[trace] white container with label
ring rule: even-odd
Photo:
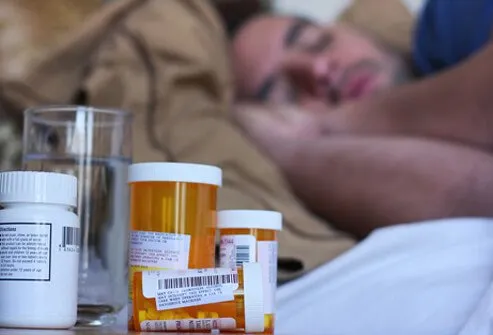
[[[72,176],[58,173],[26,171],[0,172],[0,203],[3,208],[0,212],[0,327],[19,328],[48,328],[58,329],[69,328],[75,325],[77,318],[77,293],[80,231],[78,217],[74,212],[77,205],[77,179]]]
[[[241,268],[243,263],[258,262],[262,267],[264,299],[265,327],[267,332],[274,332],[275,302],[275,294],[277,286],[277,265],[278,251],[277,232],[282,229],[282,216],[279,212],[259,210],[225,210],[218,212],[218,228],[220,232],[220,255],[219,260],[221,268]]]

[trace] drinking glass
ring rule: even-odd
[[[24,116],[23,150],[22,169],[68,173],[78,177],[78,206],[77,210],[80,220],[81,235],[79,248],[80,254],[78,297],[78,326],[96,326],[112,324],[116,319],[117,314],[127,304],[127,259],[128,203],[127,170],[131,160],[131,114],[122,111],[79,106],[45,106],[26,110]]]

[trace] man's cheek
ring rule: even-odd
[[[393,73],[391,71],[380,74],[373,84],[372,89],[368,92],[370,96],[386,90],[392,87],[396,86],[395,77]]]

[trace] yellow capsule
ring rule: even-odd
[[[170,319],[176,320],[174,319],[180,319],[180,312],[170,311],[171,312]]]
[[[208,313],[203,311],[199,311],[197,314],[197,318],[202,319],[202,318],[206,318],[208,317],[207,315]]]
[[[188,319],[192,318],[188,313],[184,312],[180,313],[181,318],[184,319]]]
[[[155,320],[159,319],[159,313],[157,311],[150,309],[147,310],[147,315],[151,320]]]
[[[159,319],[162,320],[169,320],[173,319],[174,313],[170,311],[164,311],[160,313],[159,314]]]
[[[219,318],[219,314],[215,312],[209,312],[209,318]]]
[[[147,316],[147,314],[145,310],[140,310],[139,313],[139,319],[141,320],[148,319]]]

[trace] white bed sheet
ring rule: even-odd
[[[277,311],[276,334],[299,334],[350,335],[354,334],[449,335],[471,335],[492,334],[488,332],[480,333],[479,328],[487,332],[493,304],[493,287],[489,288],[493,274],[493,219],[459,218],[455,219],[431,221],[410,225],[403,225],[377,230],[364,241],[347,253],[307,275],[280,288],[277,294]]]
[[[464,326],[459,334],[460,335],[489,335],[493,334],[493,324],[492,320],[493,312],[493,284],[490,284],[489,289],[480,301],[476,308]]]

